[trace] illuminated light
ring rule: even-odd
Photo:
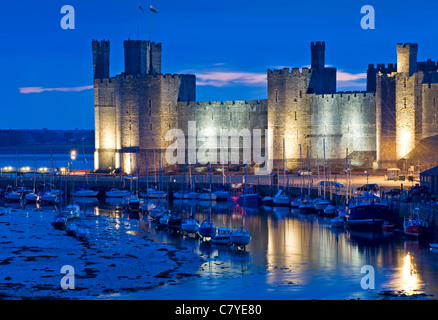
[[[420,287],[420,280],[413,259],[410,254],[411,253],[407,253],[405,257],[403,259],[403,265],[401,277],[401,284],[403,289],[406,293],[407,295],[411,295],[415,293]]]
[[[76,150],[72,150],[70,154],[71,158],[71,160],[76,160],[77,153]]]

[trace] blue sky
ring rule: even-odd
[[[369,63],[396,63],[396,44],[400,42],[417,42],[419,46],[418,60],[438,59],[438,49],[436,17],[438,1],[338,0],[325,1],[261,0],[149,0],[149,2],[136,0],[68,0],[1,1],[0,18],[0,58],[3,76],[1,77],[0,128],[94,129],[92,77],[91,39],[109,39],[111,43],[110,70],[112,76],[123,71],[123,39],[137,39],[138,3],[146,10],[150,3],[158,10],[158,14],[152,14],[152,41],[163,42],[162,73],[192,73],[197,75],[197,100],[237,100],[264,99],[268,96],[265,79],[267,69],[306,66],[310,64],[310,41],[326,41],[326,64],[338,68],[338,86],[338,91],[366,89],[364,75]],[[362,15],[359,11],[363,5],[374,5],[376,30],[364,30],[359,26]],[[75,30],[64,30],[60,27],[61,7],[68,4],[75,8]],[[140,39],[149,39],[149,10],[140,16]]]

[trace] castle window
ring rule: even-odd
[[[295,122],[297,119],[297,112],[296,111],[294,112]]]
[[[302,98],[302,91],[300,89],[299,93],[299,97]]]
[[[152,131],[152,123],[150,123],[150,131]]]
[[[148,103],[149,108],[151,108],[151,98],[150,100],[149,98]]]
[[[404,86],[406,89],[406,78],[404,78]]]
[[[404,100],[404,107],[406,110],[407,104],[407,98],[402,99]]]
[[[151,109],[149,109],[148,114],[150,117],[151,115]]]
[[[276,88],[275,93],[275,102],[278,102],[278,91]]]

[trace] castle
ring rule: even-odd
[[[120,168],[125,172],[130,173],[137,169],[140,174],[144,174],[147,168],[157,167],[157,155],[162,154],[172,142],[166,141],[166,132],[173,127],[187,133],[190,120],[196,122],[196,131],[228,129],[270,129],[273,135],[261,138],[273,149],[273,166],[281,168],[284,157],[287,169],[297,169],[301,158],[305,160],[307,149],[313,165],[325,155],[328,163],[345,163],[347,152],[352,166],[364,168],[387,168],[397,166],[397,162],[411,152],[421,140],[438,134],[437,112],[438,86],[438,65],[433,61],[417,62],[418,44],[410,43],[397,45],[397,64],[369,64],[367,72],[367,90],[354,92],[336,92],[336,68],[325,67],[325,42],[311,42],[311,68],[289,68],[267,71],[268,98],[261,100],[239,101],[196,101],[196,75],[161,73],[161,43],[137,40],[124,41],[125,71],[114,77],[109,76],[110,42],[92,40],[94,81],[95,127],[95,169],[106,170]]]

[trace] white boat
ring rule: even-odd
[[[324,215],[329,215],[327,216],[334,215],[335,215],[336,207],[334,205],[330,204],[329,205],[328,204],[324,210]]]
[[[181,224],[181,230],[187,233],[195,233],[199,231],[199,227],[200,227],[199,223],[193,218],[187,218],[189,219],[185,219]]]
[[[135,195],[133,195],[131,196],[123,199],[127,199],[127,206],[129,210],[134,211],[140,211],[142,207],[143,201]]]
[[[173,193],[173,197],[176,199],[188,199],[188,193],[191,191],[185,190],[179,190],[181,191],[176,191]]]
[[[272,206],[273,204],[273,197],[271,196],[266,196],[261,199],[262,206],[263,205],[268,206]]]
[[[332,219],[331,220],[331,227],[334,228],[342,228],[344,227],[344,223],[345,223],[344,219],[340,218],[341,217],[337,217]]]
[[[317,211],[322,212],[326,209],[329,204],[330,206],[330,201],[326,199],[322,198],[321,199],[317,199],[314,203],[314,209]]]
[[[211,242],[215,244],[222,244],[227,245],[231,244],[231,238],[232,229],[230,228],[224,227],[221,227],[217,228],[217,233],[213,238],[212,236]]]
[[[199,199],[201,200],[210,201],[210,200],[212,201],[216,201],[217,197],[217,195],[213,193],[202,193],[199,195]]]
[[[215,195],[216,195],[216,200],[219,201],[228,201],[229,199],[229,192],[224,190],[218,190],[212,193]]]
[[[19,202],[22,198],[22,193],[19,193],[13,190],[10,191],[4,194],[4,196],[7,201],[12,202]]]
[[[116,188],[109,189],[111,190],[105,192],[106,197],[115,198],[123,198],[129,196],[130,192],[127,190],[120,189]]]
[[[51,204],[55,203],[56,199],[57,199],[57,195],[54,194],[50,191],[45,191],[40,197],[40,201],[44,204]]]
[[[249,232],[249,231],[242,227],[242,228],[235,230],[232,231],[230,235],[230,241],[234,246],[239,247],[243,249],[249,244],[251,240],[251,236]]]
[[[39,196],[37,193],[33,192],[29,193],[26,193],[25,195],[25,199],[26,203],[36,203],[38,202],[40,197]]]
[[[280,189],[274,197],[273,200],[273,205],[276,206],[290,206],[290,198],[286,195],[282,189]]]
[[[75,190],[74,190],[72,194],[73,197],[97,197],[98,193],[98,191],[88,189],[84,188],[79,188]]]
[[[149,215],[150,219],[154,221],[159,223],[159,219],[166,213],[169,212],[170,214],[170,211],[165,209],[162,207],[154,207],[149,213]]]

